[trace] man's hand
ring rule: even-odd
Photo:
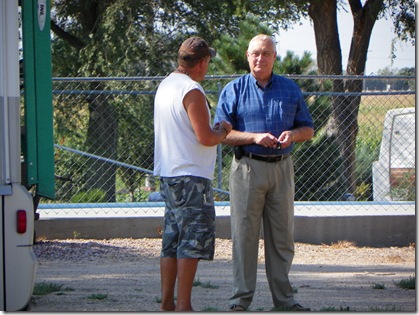
[[[278,140],[278,139],[271,134],[269,133],[255,133],[254,136],[254,143],[255,143],[264,147],[277,148]]]
[[[224,130],[226,134],[225,135],[226,138],[229,133],[230,133],[232,129],[232,124],[227,121],[223,120],[221,121],[216,123],[213,128],[215,130]]]
[[[278,140],[280,144],[282,149],[289,147],[294,141],[294,136],[292,131],[285,131],[281,133],[281,134],[278,138]]]

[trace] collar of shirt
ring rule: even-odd
[[[263,87],[259,84],[257,80],[253,75],[253,74],[250,75],[251,79],[261,90],[265,90],[267,88],[271,87],[273,80],[274,77],[273,72],[272,72],[268,83]]]

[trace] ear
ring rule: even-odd
[[[205,66],[207,62],[207,59],[206,58],[202,58],[199,62],[199,64],[200,68],[206,67]]]

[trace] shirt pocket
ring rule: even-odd
[[[290,100],[278,99],[272,99],[271,113],[273,117],[280,117],[281,120],[285,123],[289,122],[293,122],[295,115],[296,107]]]

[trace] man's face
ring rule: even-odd
[[[255,77],[262,77],[269,76],[272,72],[273,67],[276,59],[276,53],[275,48],[270,41],[266,40],[258,40],[251,43],[250,44],[247,52],[246,53],[249,64],[250,69],[252,73]]]
[[[204,58],[201,61],[202,65],[201,72],[201,82],[204,79],[206,74],[207,74],[209,65],[211,60],[211,56],[210,58],[209,56]]]

